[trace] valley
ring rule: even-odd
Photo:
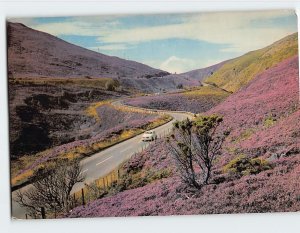
[[[23,190],[38,180],[37,174],[67,160],[71,161],[79,159],[85,179],[73,185],[74,204],[64,212],[54,214],[51,208],[47,209],[48,218],[60,217],[64,218],[169,215],[286,212],[300,211],[300,179],[299,88],[298,45],[297,33],[292,34],[268,46],[205,68],[174,74],[133,61],[92,51],[69,43],[49,34],[32,29],[22,24],[7,22],[8,42],[8,70],[11,185],[14,198],[17,190]],[[195,191],[182,182],[182,175],[170,146],[170,137],[176,138],[175,125],[188,119],[194,124],[200,119],[208,120],[210,116],[220,116],[220,126],[213,132],[224,135],[224,141],[217,158],[212,161],[211,181]],[[117,169],[119,177],[103,187],[96,184],[96,180]],[[78,204],[74,193],[80,191],[87,187],[88,203]],[[142,142],[142,133],[153,129],[160,138],[149,142]],[[13,198],[13,217],[25,218],[26,210],[20,208]],[[194,173],[202,169],[201,165],[196,165]],[[194,150],[191,142],[190,151]],[[187,129],[180,125],[182,131]]]

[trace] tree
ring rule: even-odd
[[[83,181],[84,177],[82,176],[80,163],[78,159],[71,160],[73,161],[65,160],[60,160],[60,164],[56,164],[55,168],[41,169],[36,172],[34,177],[37,177],[28,190],[24,192],[18,191],[17,196],[15,200],[20,206],[26,208],[30,216],[34,217],[42,213],[42,207],[48,213],[62,213],[68,211],[72,203],[71,192],[75,184]]]
[[[223,120],[222,117],[215,115],[209,116],[199,116],[193,121],[187,119],[181,122],[177,121],[174,124],[173,129],[173,133],[168,140],[168,147],[175,160],[180,177],[185,184],[192,188],[201,189],[205,185],[209,184],[210,178],[215,159],[219,155],[225,138],[228,134],[227,131],[223,133],[221,132],[217,133],[217,128]]]
[[[177,85],[176,88],[179,89],[183,89],[183,83],[182,85],[181,83]]]
[[[105,89],[108,91],[115,91],[116,87],[120,86],[119,85],[118,81],[116,80],[108,80],[105,84]]]

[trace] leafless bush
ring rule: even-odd
[[[68,211],[71,205],[73,200],[71,196],[71,191],[75,184],[84,180],[81,171],[81,167],[78,159],[72,161],[64,160],[60,160],[60,164],[56,164],[55,168],[50,168],[37,171],[35,175],[36,180],[27,191],[24,192],[18,191],[17,196],[15,200],[20,206],[26,208],[30,216],[36,216],[42,213],[41,209],[44,208],[47,213],[63,213]]]
[[[201,189],[204,185],[208,184],[211,177],[211,174],[215,159],[220,153],[221,148],[225,138],[228,134],[228,132],[220,133],[216,134],[216,129],[223,120],[221,116],[213,115],[211,116],[201,116],[192,121],[188,119],[180,122],[178,121],[174,123],[173,134],[169,137],[168,144],[170,151],[174,158],[182,181],[191,188]]]

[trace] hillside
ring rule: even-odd
[[[300,117],[299,104],[299,98],[298,55],[283,61],[258,75],[244,87],[230,96],[223,102],[210,110],[207,114],[217,113],[224,116],[223,128],[231,128],[231,134],[227,138],[220,158],[216,162],[214,170],[214,183],[205,186],[197,193],[186,193],[180,181],[172,159],[166,148],[166,142],[159,141],[143,152],[136,155],[123,167],[129,173],[113,190],[111,195],[72,210],[67,217],[129,216],[204,214],[229,213],[252,213],[300,211],[299,194],[300,141],[299,126]],[[250,172],[244,172],[243,168],[229,171],[224,168],[242,158],[246,158],[249,160],[258,161],[266,167]],[[148,174],[154,174],[155,178],[150,179]]]
[[[182,88],[187,88],[196,87],[200,85],[204,79],[210,76],[226,63],[228,61],[225,61],[205,68],[193,70],[185,73],[179,74],[171,74],[164,76],[159,77],[143,78],[122,78],[121,82],[124,88],[131,88],[145,92],[149,93],[175,91]]]
[[[210,109],[218,104],[228,97],[230,93],[224,91],[216,87],[210,86],[203,86],[191,91],[176,93],[145,96],[127,99],[125,103],[129,105],[138,107],[156,109],[166,110],[181,111],[186,111],[196,113],[204,112]]]
[[[8,41],[8,65],[9,77],[19,78],[18,80],[37,83],[49,82],[53,83],[56,79],[61,83],[63,78],[77,78],[82,85],[83,81],[89,85],[99,84],[93,79],[104,78],[112,78],[118,80],[122,87],[127,90],[133,90],[145,92],[154,92],[171,91],[175,90],[180,86],[188,87],[199,86],[201,80],[205,78],[220,67],[223,63],[189,72],[183,74],[171,75],[167,72],[150,67],[140,63],[106,55],[85,49],[62,40],[49,34],[32,29],[18,23],[11,23],[7,22]],[[49,78],[55,78],[55,80],[49,80]]]
[[[154,76],[162,76],[168,73],[133,61],[129,61],[115,57],[108,56],[79,47],[66,42],[49,34],[37,31],[18,23],[11,23],[7,22],[8,64],[9,92],[10,134],[11,158],[16,158],[42,151],[51,147],[74,141],[78,138],[89,138],[97,125],[94,119],[85,113],[85,109],[93,102],[117,98],[129,94],[125,88],[121,87],[123,79],[147,80]],[[114,87],[109,89],[105,86],[112,82]]]
[[[231,60],[227,62],[211,76],[204,80],[208,83],[213,83],[220,87],[232,92],[236,92],[240,88],[245,85],[250,81],[258,74],[270,68],[274,65],[286,59],[298,54],[298,38],[297,32],[274,43],[273,44],[262,49],[250,52],[240,57]]]
[[[168,74],[167,72],[152,68],[146,65],[136,62],[118,58],[91,51],[69,43],[62,40],[49,34],[29,28],[19,23],[13,23],[7,22],[7,28],[8,58],[9,62],[8,67],[9,72],[16,78],[25,77],[86,77],[86,76],[99,78],[103,77],[110,78],[121,78],[146,77],[163,76]]]
[[[160,77],[144,78],[125,78],[120,81],[124,87],[132,88],[146,92],[150,93],[159,92],[177,91],[179,89],[185,88],[196,87],[200,85],[202,80],[208,77],[214,72],[221,67],[221,63],[216,65],[201,69],[198,69],[190,72],[179,74],[172,74]]]
[[[148,129],[164,124],[172,118],[165,116],[161,116],[157,114],[151,114],[143,112],[135,112],[120,108],[116,108],[107,101],[100,101],[90,105],[83,111],[59,110],[55,109],[48,112],[48,118],[43,118],[42,114],[35,111],[36,116],[32,117],[30,111],[24,107],[24,111],[23,115],[28,114],[28,118],[33,118],[30,128],[25,125],[19,139],[12,143],[12,155],[19,153],[18,159],[12,157],[11,171],[12,185],[20,184],[31,178],[34,171],[48,164],[53,160],[61,159],[70,156],[83,158],[84,157],[102,150],[110,146],[134,136]],[[38,129],[44,127],[44,134],[39,133]],[[41,142],[47,143],[44,146]],[[42,148],[48,146],[48,149]],[[82,99],[77,100],[82,102]]]
[[[238,91],[241,88],[245,86],[257,75],[271,68],[282,61],[297,54],[298,46],[297,32],[276,42],[269,46],[259,50],[248,53],[240,57],[222,62],[206,68],[194,70],[180,74],[173,74],[165,76],[161,79],[161,83],[167,82],[176,87],[180,86],[192,88],[203,84],[204,86],[196,90],[183,93],[169,95],[167,94],[162,94],[158,96],[152,96],[138,97],[127,101],[128,104],[136,106],[160,109],[179,110],[183,110],[197,113],[209,110],[211,108],[226,98],[230,93]],[[154,78],[150,81],[153,81],[160,78]],[[153,83],[152,87],[156,87]]]
[[[238,148],[240,152],[251,153],[257,154],[261,156],[270,156],[270,153],[276,153],[289,148],[291,146],[299,148],[300,144],[299,135],[299,125],[296,123],[299,116],[299,97],[298,56],[287,59],[262,73],[256,76],[249,84],[242,88],[237,92],[228,97],[224,102],[207,112],[208,114],[217,113],[224,116],[224,124],[232,129],[231,134],[231,146]],[[290,123],[292,118],[295,120],[293,124]],[[272,130],[272,136],[269,134]],[[282,130],[284,128],[287,130]]]
[[[212,75],[218,70],[225,64],[229,62],[231,60],[227,60],[211,66],[205,68],[192,70],[184,73],[180,74],[180,76],[189,78],[190,79],[196,80],[199,82],[203,81],[206,78]]]

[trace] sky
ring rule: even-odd
[[[295,12],[291,10],[278,10],[275,11],[218,12],[171,14],[133,15],[115,15],[68,17],[14,18],[7,20],[22,23],[34,29],[49,33],[69,42],[97,52],[140,62],[173,73],[180,73],[209,66],[241,55],[250,51],[262,48],[284,37],[297,31],[297,18]]]

